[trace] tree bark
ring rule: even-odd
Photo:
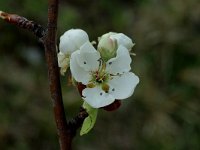
[[[45,52],[47,65],[48,69],[49,83],[50,91],[53,104],[54,114],[55,120],[57,127],[57,131],[58,133],[60,146],[61,150],[71,150],[72,136],[68,127],[66,120],[62,96],[59,74],[59,71],[57,59],[56,40],[57,26],[58,6],[59,1],[57,0],[49,0],[48,3],[48,20],[47,33],[45,38],[44,39]]]

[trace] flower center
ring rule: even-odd
[[[109,74],[105,73],[107,72],[101,71],[103,72],[99,71],[97,71],[93,73],[92,76],[92,81],[96,83],[97,84],[102,84],[106,82],[106,80],[107,82],[109,78]]]
[[[91,78],[90,83],[86,86],[89,88],[94,88],[96,86],[101,86],[102,90],[106,92],[106,94],[109,90],[109,85],[106,83],[108,82],[110,78],[110,74],[106,72],[106,66],[104,63],[99,67],[98,71],[95,71],[91,72]]]

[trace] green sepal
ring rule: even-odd
[[[85,102],[83,104],[83,108],[86,109],[87,113],[88,113],[88,117],[85,118],[83,124],[81,128],[80,133],[81,136],[88,133],[94,126],[94,125],[96,121],[98,110],[98,109],[92,107],[88,104]]]

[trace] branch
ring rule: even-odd
[[[57,20],[58,12],[58,6],[59,0],[49,0],[48,13],[48,24],[47,35],[45,39],[44,40],[45,51],[47,64],[48,64],[48,69],[50,84],[50,90],[53,103],[55,120],[56,120],[57,128],[61,150],[70,150],[72,141],[77,129],[81,126],[84,120],[88,115],[86,111],[83,109],[81,109],[78,115],[71,121],[67,122],[65,117],[65,113],[63,104],[61,88],[60,81],[60,77],[57,58],[56,43]]]
[[[59,72],[57,61],[56,42],[57,21],[58,9],[58,0],[49,0],[48,7],[48,21],[47,34],[45,39],[44,40],[45,51],[48,70],[50,91],[53,104],[55,121],[56,121],[58,135],[59,137],[59,141],[61,150],[70,150],[71,148],[72,137],[70,131],[70,130],[67,125],[64,108],[62,97],[61,87],[60,83]]]
[[[85,118],[88,117],[88,114],[85,109],[81,107],[79,112],[78,115],[71,120],[70,119],[67,123],[72,132],[72,136],[75,136],[76,134],[77,129],[81,127]]]
[[[72,140],[76,133],[76,131],[82,124],[84,120],[88,115],[86,111],[82,108],[79,112],[77,116],[73,119],[67,122],[65,115],[64,107],[63,103],[62,96],[59,71],[57,59],[56,42],[57,21],[58,9],[58,0],[49,0],[48,9],[48,25],[47,30],[45,29],[40,25],[21,16],[14,14],[10,14],[0,11],[0,18],[4,20],[9,23],[13,24],[21,28],[26,29],[31,32],[35,34],[39,39],[42,39],[45,49],[45,53],[48,71],[49,82],[50,92],[53,104],[54,111],[54,115],[56,123],[60,146],[61,150],[71,150],[71,148]]]
[[[26,29],[33,33],[34,34],[39,38],[43,37],[45,34],[45,29],[40,25],[23,17],[21,16],[15,15],[17,14],[12,14],[6,13],[2,11],[0,11],[0,18],[4,20],[9,23],[19,26],[21,28]]]

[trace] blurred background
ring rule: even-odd
[[[136,44],[133,50],[138,56],[133,57],[132,69],[140,78],[140,83],[136,88],[134,95],[128,100],[123,101],[123,105],[116,112],[108,112],[100,110],[96,124],[93,130],[88,134],[80,137],[78,132],[73,143],[74,150],[200,150],[200,144],[200,32],[200,0],[117,0],[113,1],[105,0],[61,0],[58,24],[58,44],[59,38],[66,30],[73,28],[81,28],[87,32],[91,41],[96,39],[103,34],[110,31],[121,32],[131,37]],[[44,50],[42,46],[32,34],[0,20],[0,150],[58,150],[59,147],[48,86],[47,72],[44,55]],[[0,0],[0,10],[21,15],[38,22],[45,26],[47,21],[47,0]],[[67,113],[67,117],[72,117],[77,113],[82,102],[75,88],[67,83],[68,77],[61,77],[65,107]]]

